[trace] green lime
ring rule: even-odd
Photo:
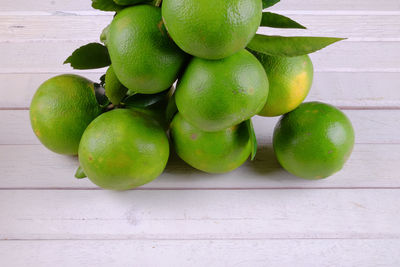
[[[201,58],[210,59],[220,59],[232,55],[237,52],[246,47],[255,34],[260,25],[262,14],[262,0],[220,0],[216,1],[204,0],[164,0],[162,6],[162,15],[168,31],[172,38],[181,49],[190,54]]]
[[[268,77],[269,83],[269,95],[266,104],[259,114],[259,115],[269,117],[282,115],[291,111],[298,107],[302,103],[309,93],[313,79],[313,65],[308,55],[293,57],[284,57],[270,56],[258,53],[254,53],[264,67]]]
[[[187,57],[174,43],[169,37],[166,31],[161,18],[161,9],[150,5],[139,5],[124,9],[116,15],[108,31],[106,41],[114,71],[120,82],[129,89],[137,93],[148,94],[158,93],[167,89],[174,83]]]
[[[74,155],[78,153],[78,147],[82,135],[89,123],[101,113],[101,109],[96,99],[94,91],[94,83],[82,77],[75,75],[61,75],[52,78],[43,83],[36,92],[32,100],[30,108],[30,118],[32,127],[34,132],[41,142],[49,149],[57,153],[62,154]]]
[[[166,134],[161,126],[153,119],[142,112],[126,109],[116,109],[103,114],[94,120],[88,127],[84,133],[79,148],[79,161],[85,173],[91,181],[102,188],[116,190],[128,190],[145,184],[150,182],[159,176],[165,168],[169,157],[169,143]]]
[[[219,131],[236,125],[250,118],[255,115],[262,109],[266,102],[268,94],[268,81],[267,76],[260,62],[249,51],[243,50],[225,59],[217,60],[207,60],[198,58],[194,58],[189,64],[182,78],[177,85],[176,96],[176,103],[179,111],[185,119],[198,128],[207,131]]]
[[[126,87],[122,85],[115,74],[114,70],[113,69],[111,65],[106,72],[105,81],[105,93],[108,98],[112,103],[112,104],[116,105],[120,104],[121,100],[125,97],[128,91]]]
[[[171,136],[173,140],[174,147],[178,155],[188,164],[197,169],[210,173],[223,173],[231,171],[239,167],[249,158],[251,151],[251,147],[249,131],[245,122],[238,125],[216,132],[205,132],[197,128],[186,121],[179,112],[174,118],[171,124]]]
[[[354,145],[354,131],[350,121],[342,111],[330,105],[318,102],[309,102],[301,104],[298,108],[282,117],[276,126],[274,131],[273,144],[276,156],[282,167],[296,176],[308,179],[320,179],[325,178],[341,170],[351,153]]]

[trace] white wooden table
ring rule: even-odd
[[[279,168],[271,149],[271,136],[276,119],[255,119],[260,148],[257,160],[246,164],[235,172],[225,175],[207,175],[191,169],[174,156],[164,175],[154,182],[140,189],[121,193],[100,190],[86,180],[75,180],[73,176],[77,163],[76,159],[51,153],[40,144],[31,131],[28,115],[29,102],[38,85],[49,77],[62,73],[77,73],[61,63],[78,46],[97,40],[100,32],[109,22],[113,16],[90,10],[90,0],[0,0],[0,266],[323,266],[400,266],[400,0],[351,0],[284,0],[272,9],[290,16],[309,27],[309,32],[263,30],[273,34],[330,36],[349,37],[349,39],[312,55],[316,71],[314,86],[308,100],[319,100],[338,105],[352,119],[357,135],[354,153],[342,172],[324,181],[305,181],[294,177]],[[104,70],[79,72],[95,81]]]

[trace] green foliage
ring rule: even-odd
[[[96,9],[104,11],[119,11],[124,8],[123,7],[119,5],[118,5],[112,0],[92,0],[92,6],[95,10]]]
[[[261,26],[276,28],[288,28],[303,29],[307,29],[304,26],[289,18],[285,16],[269,12],[264,12],[262,17]]]
[[[65,60],[64,64],[70,63],[74,69],[93,69],[102,68],[110,65],[111,62],[107,48],[101,44],[97,43],[91,43],[77,49]]]
[[[264,9],[272,6],[278,3],[279,2],[281,1],[279,0],[262,0],[263,6]]]
[[[272,36],[260,35],[258,33],[248,45],[247,48],[251,50],[269,55],[276,56],[285,56],[290,57],[299,56],[315,52],[327,46],[339,41],[344,40],[344,38],[320,37],[294,37]]]
[[[128,107],[145,108],[153,105],[160,102],[165,99],[169,91],[170,90],[168,90],[155,94],[135,94],[127,97],[121,102]]]

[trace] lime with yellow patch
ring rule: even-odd
[[[180,158],[193,167],[199,170],[210,173],[224,173],[232,171],[242,165],[249,157],[251,153],[251,144],[249,134],[249,130],[244,122],[238,125],[216,132],[205,132],[197,128],[186,121],[179,112],[174,118],[171,124],[171,135],[174,147]]]
[[[95,97],[94,86],[93,82],[81,76],[67,74],[54,77],[44,82],[37,90],[32,100],[30,108],[30,118],[32,127],[34,132],[43,145],[54,152],[61,154],[74,155],[78,154],[78,148],[81,137],[86,128],[92,120],[96,118],[102,111]]]
[[[208,60],[197,58],[192,59],[179,83],[175,94],[177,107],[182,116],[192,124],[203,131],[220,131],[238,124],[256,115],[264,106],[268,96],[268,79],[263,67],[259,61],[247,50],[241,50],[241,51],[227,58],[219,60]]]
[[[165,168],[169,157],[169,143],[166,134],[161,126],[151,117],[141,112],[128,109],[117,109],[103,114],[94,120],[88,127],[84,133],[79,148],[79,161],[85,173],[93,183],[105,189],[120,190],[125,190],[132,189],[150,182],[159,176]]]
[[[343,112],[333,106],[319,102],[310,102],[302,104],[295,110],[284,115],[275,127],[273,139],[273,145],[276,157],[284,169],[293,174],[299,177],[307,179],[320,179],[328,177],[341,170],[351,153],[353,148],[355,139],[353,127],[350,121]]]
[[[258,115],[268,117],[280,116],[289,112],[295,109],[304,101],[308,94],[312,85],[314,72],[312,62],[309,56],[305,55],[296,57],[287,57],[271,56],[254,52],[253,53],[259,60],[264,67],[269,80],[269,95],[265,105]]]
[[[260,25],[262,14],[262,0],[164,0],[162,6],[162,15],[168,31],[172,38],[181,49],[188,53],[197,57],[208,59],[220,59],[230,56],[246,47],[255,34]]]
[[[176,80],[180,71],[184,64],[187,57],[185,53],[179,49],[169,37],[162,20],[160,8],[148,5],[138,5],[126,8],[117,14],[106,33],[106,41],[114,71],[120,82],[131,91],[143,94],[153,94],[161,92],[169,88]]]

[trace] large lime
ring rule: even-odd
[[[205,131],[219,131],[236,125],[250,118],[258,113],[264,107],[268,94],[268,80],[265,72],[259,61],[249,51],[243,50],[229,57],[221,60],[207,60],[198,58],[194,58],[188,66],[182,78],[177,85],[176,96],[176,104],[183,117],[196,127]]]
[[[313,65],[308,55],[293,57],[283,57],[269,56],[264,54],[254,53],[266,70],[269,82],[269,94],[268,99],[264,107],[258,115],[270,117],[282,115],[293,110],[301,104],[307,96],[311,87],[313,79]]]
[[[79,161],[85,173],[92,182],[101,187],[106,189],[121,190],[125,190],[134,188],[150,182],[156,178],[163,172],[169,157],[169,143],[166,134],[161,126],[153,119],[142,112],[126,109],[117,109],[101,115],[90,124],[84,133],[79,148]]]
[[[235,126],[216,132],[205,132],[188,123],[179,112],[174,118],[171,125],[171,134],[176,152],[183,160],[193,167],[205,172],[214,173],[223,173],[231,171],[237,168],[245,162],[249,157],[251,150],[249,131],[245,122]]]
[[[161,9],[150,5],[140,5],[129,7],[119,12],[112,22],[107,32],[106,42],[108,47],[112,63],[113,69],[120,82],[129,89],[137,93],[150,94],[161,92],[169,88],[175,81],[186,59],[186,55],[179,49],[169,37],[166,31],[161,18]]]
[[[198,57],[209,59],[220,59],[231,55],[246,47],[255,34],[260,25],[262,13],[262,0],[164,0],[162,7],[162,15],[169,33],[180,48],[188,53]]]
[[[82,135],[89,123],[101,113],[101,109],[96,100],[93,82],[76,75],[61,75],[52,78],[43,83],[36,92],[32,100],[30,108],[30,117],[33,130],[36,135],[43,144],[49,149],[57,153],[64,154],[74,155],[78,153],[78,147]]]
[[[354,145],[354,131],[351,123],[344,113],[330,105],[318,102],[309,102],[300,105],[297,109],[283,116],[277,124],[274,132],[273,143],[275,153],[279,162],[286,170],[297,176],[308,179],[320,179],[325,178],[341,170],[351,153]]]

